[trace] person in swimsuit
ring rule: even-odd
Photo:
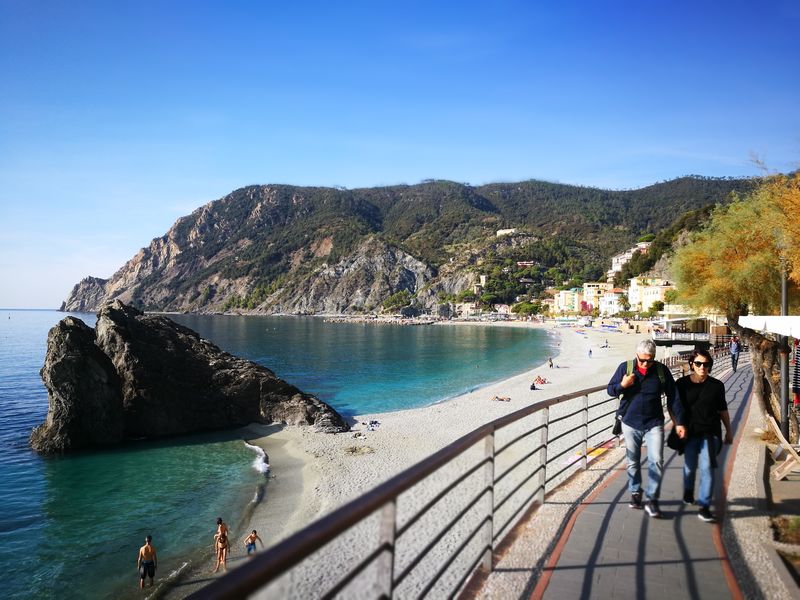
[[[152,544],[152,535],[146,535],[145,545],[140,548],[137,559],[137,566],[140,576],[140,588],[143,588],[146,577],[150,578],[150,586],[152,586],[157,565],[157,557],[156,550]]]
[[[216,543],[217,538],[221,535],[228,535],[228,528],[221,517],[218,517],[216,521],[217,526],[217,530],[214,538]]]
[[[256,551],[256,541],[260,542],[263,549],[264,545],[263,542],[258,535],[255,529],[244,539],[244,544],[246,548],[248,556],[252,553]]]
[[[222,565],[223,570],[227,572],[227,568],[228,540],[227,533],[223,533],[215,535],[215,546],[217,562],[213,572],[216,573]]]

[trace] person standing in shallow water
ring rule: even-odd
[[[251,534],[250,534],[245,538],[244,543],[248,556],[256,551],[256,541],[260,542],[263,549],[264,545],[263,542],[258,535],[256,530],[254,529]]]
[[[145,578],[149,577],[151,588],[153,585],[154,577],[157,564],[157,555],[156,550],[152,544],[152,536],[147,534],[145,541],[145,545],[140,548],[137,560],[137,568],[140,574],[140,588],[144,587]]]
[[[724,384],[709,374],[714,361],[707,351],[696,349],[691,354],[689,360],[690,373],[677,380],[676,384],[682,408],[688,422],[687,437],[684,449],[684,503],[691,506],[695,501],[694,492],[697,468],[701,469],[698,502],[699,507],[698,517],[705,522],[714,522],[715,518],[710,509],[717,466],[716,457],[723,444],[732,444],[733,440],[731,424],[726,401]],[[725,425],[726,433],[723,441],[720,423]]]
[[[214,573],[218,572],[221,565],[224,571],[227,571],[228,539],[228,535],[223,533],[215,536],[216,564],[214,571]]]

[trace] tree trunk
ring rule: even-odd
[[[780,366],[779,343],[754,330],[738,326],[738,318],[728,315],[729,326],[744,342],[750,348],[750,357],[754,380],[754,393],[762,398],[766,407],[779,424],[781,419],[780,401],[781,397],[781,389]],[[799,431],[797,416],[794,411],[789,410],[789,442],[797,444]]]

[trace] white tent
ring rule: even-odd
[[[766,332],[796,338],[800,338],[800,316],[741,316],[738,321],[739,325],[752,329],[759,332]]]

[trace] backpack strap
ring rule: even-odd
[[[666,380],[664,370],[664,365],[658,361],[656,364],[656,369],[659,380],[662,387],[662,389],[665,385]],[[633,373],[634,363],[634,359],[632,359],[627,361],[626,370],[626,375],[630,375]]]

